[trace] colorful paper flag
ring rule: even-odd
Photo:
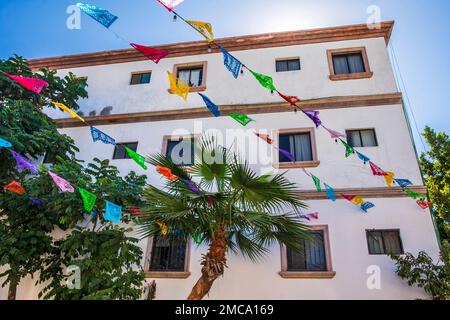
[[[304,168],[301,168],[305,175],[310,176],[312,175]]]
[[[255,132],[255,135],[260,138],[267,142],[269,144],[273,144],[273,138],[272,140],[268,134],[264,134]]]
[[[356,196],[354,195],[350,195],[342,194],[342,197],[347,200],[351,202],[353,201],[353,200]]]
[[[190,181],[190,180],[185,179],[183,180],[184,182],[192,192],[198,194],[198,195],[202,195],[202,193],[197,186],[193,185],[195,184]]]
[[[395,174],[392,172],[387,171],[384,173],[386,173],[384,177],[387,185],[390,189],[392,186],[392,184],[394,180]]]
[[[96,195],[82,188],[78,187],[78,189],[82,198],[84,206],[84,208],[87,212],[91,212],[93,210],[97,197]]]
[[[278,91],[277,91],[280,97],[284,99],[286,101],[292,106],[297,107],[296,104],[298,103],[302,101],[297,97],[295,96],[287,96],[283,94]]]
[[[194,232],[193,236],[194,242],[198,245],[200,245],[201,244],[203,240],[202,233],[198,231]]]
[[[189,24],[196,30],[205,37],[206,40],[210,43],[214,41],[214,36],[212,28],[212,26],[210,23],[199,21],[187,20],[185,21]]]
[[[139,45],[140,44],[131,43],[130,45],[138,51],[140,52],[146,57],[157,64],[159,63],[159,61],[169,55],[169,52],[165,50],[156,49],[149,46]]]
[[[167,236],[168,232],[168,228],[166,224],[160,222],[156,222],[160,228],[161,232],[161,233],[163,236]]]
[[[134,206],[135,207],[131,207],[130,210],[131,214],[138,217],[144,217],[144,215],[138,208]]]
[[[12,146],[12,144],[8,141],[4,139],[0,138],[0,147],[9,148],[13,147]]]
[[[277,148],[280,153],[287,158],[292,162],[295,162],[295,158],[293,154],[288,151],[280,148]]]
[[[324,184],[326,190],[327,198],[333,201],[334,203],[337,199],[334,191],[334,189],[325,183]]]
[[[126,146],[124,147],[130,157],[131,158],[141,167],[145,170],[147,170],[147,166],[145,164],[145,157],[144,157]]]
[[[43,208],[44,207],[44,203],[40,200],[36,198],[34,198],[30,196],[28,198],[31,203],[39,209]]]
[[[99,7],[92,5],[81,3],[77,3],[77,5],[80,9],[82,11],[89,16],[107,28],[108,28],[119,18],[108,11]]]
[[[178,5],[184,1],[185,0],[157,0],[160,4],[164,6],[167,10],[172,11]]]
[[[370,161],[370,158],[369,158],[363,154],[357,151],[355,151],[359,159],[363,161],[364,163],[365,164]]]
[[[417,200],[416,202],[422,209],[426,209],[431,207],[433,203],[428,201],[422,200]]]
[[[12,181],[12,182],[5,186],[4,187],[5,190],[8,190],[20,195],[24,195],[25,194],[25,190],[21,184],[16,181]]]
[[[355,196],[351,201],[353,204],[358,205],[362,205],[367,202],[365,201],[364,200],[361,196]]]
[[[41,79],[35,78],[26,77],[19,75],[11,75],[5,72],[3,72],[4,75],[13,80],[28,90],[38,94],[45,88],[49,86],[47,82]]]
[[[206,96],[200,93],[198,93],[202,98],[205,104],[210,111],[215,117],[219,117],[220,116],[220,112],[216,104],[215,104]]]
[[[187,101],[188,95],[190,91],[190,87],[179,79],[174,77],[174,75],[169,71],[167,71],[170,83],[170,91],[174,94],[178,95],[186,101]]]
[[[414,184],[409,180],[407,179],[394,179],[394,180],[400,187],[404,189],[405,188],[412,185]]]
[[[351,154],[355,153],[355,151],[348,143],[341,139],[340,138],[341,143],[345,146],[346,149],[345,156],[347,159]]]
[[[172,173],[171,169],[166,167],[158,166],[156,166],[156,170],[162,175],[166,177],[169,181],[174,181],[178,180],[178,177]]]
[[[18,170],[20,172],[21,172],[26,169],[30,171],[29,172],[33,174],[37,174],[39,171],[38,167],[35,165],[29,160],[18,153],[12,150],[11,151],[11,152],[17,164]]]
[[[318,178],[314,175],[311,174],[311,176],[315,185],[316,188],[318,192],[321,192],[322,191],[321,187],[321,183],[319,178]]]
[[[252,74],[258,81],[262,86],[272,91],[272,92],[277,90],[276,89],[273,83],[273,79],[270,77],[263,74],[258,73],[250,70]]]
[[[65,111],[70,114],[73,118],[76,118],[83,122],[85,122],[85,120],[80,116],[72,110],[65,105],[61,103],[56,102],[52,102],[55,106]]]
[[[122,219],[122,207],[108,201],[105,201],[106,205],[105,206],[105,219],[106,221],[110,221],[114,223],[120,223]]]
[[[317,126],[315,127],[319,127],[321,125],[321,121],[318,116],[320,112],[319,111],[311,110],[302,110],[314,123]]]
[[[245,126],[249,123],[253,121],[255,121],[247,116],[249,115],[242,114],[230,113],[229,116],[236,120],[238,122],[242,125]]]
[[[225,67],[231,72],[235,79],[237,79],[239,75],[239,73],[242,67],[242,63],[233,56],[221,46],[219,45],[220,50],[223,54]]]
[[[386,172],[384,171],[373,163],[374,162],[369,161],[370,167],[372,171],[373,175],[378,176],[386,176]]]
[[[416,200],[418,199],[423,200],[424,200],[428,197],[426,195],[415,192],[411,190],[405,190],[406,193],[412,198]]]
[[[346,136],[346,135],[337,131],[330,129],[324,126],[323,127],[326,131],[330,133],[331,137],[331,138],[335,139],[344,138],[345,140]]]
[[[67,192],[72,193],[75,191],[73,187],[69,182],[50,171],[48,171],[49,176],[50,175],[54,182],[59,188],[62,192]]]
[[[361,209],[365,212],[367,213],[369,209],[373,208],[374,207],[376,206],[372,203],[370,202],[366,202],[362,204],[361,205]]]
[[[102,142],[106,144],[116,145],[115,139],[106,134],[98,129],[92,126],[90,128],[93,141],[95,142],[100,140]]]

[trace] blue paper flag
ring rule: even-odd
[[[401,188],[405,188],[409,186],[413,185],[413,184],[410,180],[406,179],[394,179],[394,180]]]
[[[224,64],[227,69],[233,74],[234,78],[238,78],[242,65],[242,63],[233,56],[226,51],[222,46],[218,46],[223,54],[224,58]]]
[[[40,200],[36,198],[34,198],[30,196],[28,198],[30,202],[34,205],[39,209],[41,209],[45,204]]]
[[[327,197],[334,202],[335,200],[336,202],[336,196],[333,188],[328,185],[325,182],[324,184],[326,191]]]
[[[90,128],[93,141],[95,142],[99,140],[106,144],[109,144],[116,145],[115,139],[109,136],[103,132],[96,128],[91,126]]]
[[[359,159],[361,159],[364,163],[365,164],[370,161],[370,158],[369,158],[363,154],[357,151],[355,151]]]
[[[106,202],[105,211],[105,220],[110,221],[114,223],[120,223],[122,219],[122,207],[119,206],[108,201],[104,201]]]
[[[96,6],[82,3],[77,3],[77,5],[80,9],[82,11],[101,24],[107,28],[108,28],[119,18],[106,10]]]
[[[8,141],[1,138],[0,139],[0,147],[11,148],[12,146],[12,144]]]
[[[219,117],[220,116],[220,112],[218,109],[217,105],[216,105],[206,96],[200,93],[198,93],[203,99],[207,107],[215,117]]]
[[[365,202],[365,203],[361,205],[361,209],[365,212],[367,213],[369,209],[373,208],[374,207],[376,206],[373,203],[369,202]]]

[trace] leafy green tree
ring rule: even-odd
[[[219,146],[210,138],[205,138],[199,145],[196,164],[188,170],[184,167],[176,164],[165,155],[156,155],[147,160],[154,165],[169,168],[178,179],[168,180],[163,191],[151,185],[144,190],[145,205],[140,208],[144,215],[140,222],[140,230],[146,237],[160,234],[160,224],[164,224],[169,228],[168,237],[176,237],[201,239],[210,246],[207,252],[202,259],[202,274],[187,299],[199,300],[209,293],[215,280],[223,274],[226,266],[226,256],[228,251],[239,252],[253,261],[256,261],[269,251],[268,247],[275,242],[280,242],[293,249],[298,249],[302,239],[308,237],[307,227],[298,221],[298,212],[305,206],[295,193],[295,184],[289,182],[282,174],[258,176],[246,163],[242,163],[231,151]],[[189,186],[190,181],[194,176],[199,183]]]
[[[3,286],[9,284],[8,299],[15,299],[17,285],[23,277],[42,271],[41,278],[50,277],[60,280],[67,264],[79,265],[82,270],[82,276],[86,281],[80,292],[65,292],[54,279],[46,288],[45,297],[68,298],[136,298],[138,280],[143,280],[143,274],[139,267],[127,274],[120,275],[121,270],[127,270],[142,257],[142,252],[135,245],[136,240],[126,236],[126,229],[114,228],[103,220],[104,201],[98,200],[94,208],[97,213],[89,230],[82,230],[87,216],[79,193],[61,193],[48,174],[45,166],[41,165],[38,175],[30,175],[28,171],[18,172],[13,158],[7,149],[1,148],[0,153],[0,182],[2,187],[14,180],[22,183],[27,193],[23,196],[1,189],[0,200],[0,265],[7,268],[1,275]],[[47,152],[51,152],[55,159],[51,169],[55,173],[78,186],[126,208],[140,204],[140,197],[146,178],[132,172],[124,178],[120,177],[117,168],[110,166],[109,162],[96,159],[85,167],[75,156],[78,150],[70,137],[58,132],[56,123],[42,111],[47,107],[54,108],[50,101],[62,102],[74,110],[78,109],[76,101],[87,96],[85,80],[70,73],[63,78],[57,77],[55,71],[43,70],[34,74],[29,68],[26,61],[17,56],[0,62],[0,71],[43,79],[50,84],[39,95],[29,92],[10,79],[0,74],[0,136],[13,144],[13,149],[23,155],[36,160]],[[92,260],[98,261],[101,256],[108,268],[103,273],[88,263]],[[67,233],[66,239],[55,241],[51,233],[60,228]],[[29,197],[42,200],[42,206],[29,201]],[[95,285],[96,281],[105,281],[106,285]],[[115,255],[107,255],[102,252],[114,252],[118,248]],[[106,282],[106,273],[114,278]],[[50,263],[53,259],[61,263]]]
[[[450,240],[450,137],[444,133],[436,133],[433,129],[426,127],[423,134],[430,148],[429,151],[421,155],[420,162],[431,201],[433,202],[433,211],[440,235],[442,240]]]

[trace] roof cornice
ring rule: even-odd
[[[229,51],[236,51],[307,44],[359,39],[376,38],[383,37],[388,44],[394,25],[394,21],[387,22],[382,22],[379,29],[369,29],[366,24],[351,25],[304,30],[241,36],[216,39],[215,42],[222,45]],[[42,68],[57,69],[64,69],[100,65],[139,61],[147,60],[144,56],[133,48],[127,49],[72,55],[46,58],[29,60],[30,67],[35,71]],[[197,41],[155,46],[155,48],[170,51],[170,57],[175,57],[195,55],[208,53],[208,45],[206,41]],[[215,48],[213,52],[219,52]]]

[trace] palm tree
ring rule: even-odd
[[[176,164],[167,157],[161,154],[152,156],[147,159],[152,165],[169,168],[173,174],[162,191],[150,184],[144,191],[145,205],[140,209],[143,214],[139,229],[145,237],[160,234],[161,225],[168,226],[168,237],[194,237],[197,243],[203,242],[209,245],[208,252],[202,256],[202,274],[189,295],[188,300],[201,300],[210,290],[215,280],[223,274],[226,267],[226,257],[228,252],[240,253],[255,262],[265,254],[270,252],[268,248],[275,242],[282,243],[293,250],[298,249],[300,242],[308,237],[308,228],[299,221],[299,211],[306,206],[295,193],[295,184],[290,182],[281,174],[258,176],[246,162],[239,161],[238,156],[229,150],[217,145],[212,138],[201,139],[196,150],[196,164],[189,168]]]

